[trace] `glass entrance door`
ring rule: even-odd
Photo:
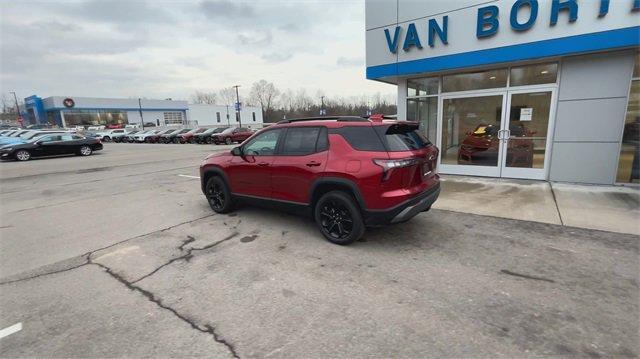
[[[442,111],[439,141],[441,152],[440,170],[444,173],[476,175],[499,177],[501,168],[501,142],[499,137],[504,115],[505,101],[506,101],[504,93],[484,93],[480,95],[471,95],[442,98]]]
[[[441,150],[440,170],[444,173],[499,177],[545,179],[549,151],[552,108],[554,89],[525,90],[457,96],[442,96],[442,108],[438,143]]]
[[[550,89],[546,90],[542,89],[534,91],[509,91],[507,118],[500,134],[503,150],[501,177],[513,178],[545,179],[547,166],[551,133],[552,106],[554,90]]]

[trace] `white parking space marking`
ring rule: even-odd
[[[20,322],[4,329],[0,330],[0,339],[15,333],[21,330],[22,330],[22,323]]]
[[[200,179],[200,177],[198,176],[187,175],[181,174],[176,175],[178,176],[188,178],[196,179]]]

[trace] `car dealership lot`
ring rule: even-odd
[[[310,219],[246,206],[229,215],[214,215],[200,192],[197,165],[209,152],[232,148],[227,146],[106,144],[103,152],[86,158],[72,157],[0,163],[0,283],[0,330],[20,322],[23,329],[0,340],[0,357],[32,356],[79,357],[133,356],[138,357],[196,356],[219,357],[519,357],[582,356],[634,357],[640,354],[638,339],[638,236],[437,210],[424,213],[405,224],[367,231],[363,240],[342,248],[324,240]]]

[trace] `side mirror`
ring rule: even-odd
[[[236,147],[231,150],[231,154],[235,156],[241,156],[242,154],[242,148],[243,147],[239,146],[237,147]]]

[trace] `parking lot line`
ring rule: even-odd
[[[181,174],[176,175],[178,176],[188,178],[196,179],[200,179],[200,177],[198,176],[187,175]]]
[[[15,333],[21,330],[22,330],[22,323],[20,322],[4,329],[0,330],[0,339]]]

